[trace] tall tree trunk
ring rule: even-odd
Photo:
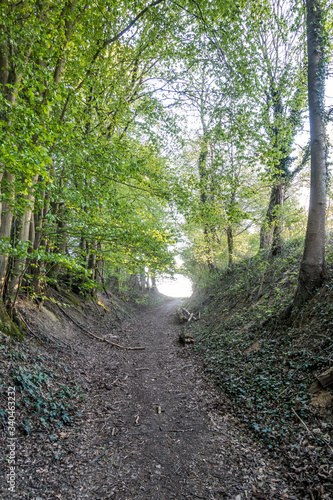
[[[103,287],[106,294],[108,293],[106,287],[104,273],[105,275],[105,262],[103,258],[103,246],[100,240],[97,243],[97,248],[96,269],[96,278],[97,283],[102,284]]]
[[[157,289],[156,278],[155,274],[151,274],[151,288],[152,290],[156,290]]]
[[[212,248],[212,237],[210,221],[208,220],[209,216],[207,209],[208,193],[208,177],[206,168],[208,151],[207,137],[204,135],[198,162],[198,168],[200,180],[200,189],[201,211],[201,216],[203,221],[204,231],[204,240],[206,257],[209,269],[212,271],[216,270]]]
[[[226,231],[227,235],[228,259],[228,267],[232,266],[234,258],[234,237],[233,232],[234,214],[233,212],[235,208],[236,204],[236,196],[237,186],[234,182],[229,203],[226,209],[227,223],[227,227]],[[231,156],[231,160],[233,164],[233,156]]]
[[[275,203],[273,211],[273,232],[271,250],[271,255],[275,256],[281,253],[282,249],[282,240],[283,218],[282,209],[283,209],[285,194],[285,183],[283,179],[276,187],[275,196]]]
[[[141,291],[144,291],[145,289],[146,281],[145,272],[144,270],[141,274],[140,272],[140,285]]]
[[[268,250],[271,246],[273,231],[272,223],[273,215],[273,211],[275,203],[275,192],[277,186],[273,185],[270,195],[270,199],[269,203],[264,220],[261,225],[260,230],[260,250]]]
[[[271,248],[273,256],[280,252],[282,244],[282,208],[284,203],[285,189],[285,180],[280,180],[272,186],[269,203],[264,221],[261,226],[260,231],[260,250],[268,250]]]
[[[65,255],[68,241],[68,237],[66,233],[66,223],[63,218],[63,214],[58,217],[57,226],[57,233],[56,242],[54,250],[54,253],[58,254]],[[61,271],[62,267],[60,263],[56,263],[52,270],[52,278],[57,280],[58,275]]]
[[[50,208],[50,195],[44,191],[41,201],[43,202],[43,206],[34,212],[31,222],[29,239],[31,242],[31,248],[35,251],[40,249],[40,247],[46,247],[46,240],[43,236],[43,227]],[[43,262],[35,256],[30,262],[29,268],[27,274],[33,278],[28,278],[27,282],[31,287],[34,293],[40,294],[41,290],[42,280],[41,281],[42,268],[45,267]],[[42,181],[41,176],[38,181]]]
[[[304,251],[299,274],[299,281],[293,305],[300,305],[313,296],[314,292],[323,282],[325,275],[325,227],[327,179],[324,100],[325,89],[324,85],[325,73],[325,62],[323,41],[324,37],[321,2],[317,0],[307,0],[307,36],[308,58],[308,90],[311,148],[311,173],[310,202]]]
[[[81,256],[83,266],[87,269],[88,263],[89,252],[88,248],[88,244],[84,236],[82,236],[80,240],[79,250],[80,258]]]
[[[113,275],[115,276],[110,276],[108,280],[107,279],[108,288],[109,288],[117,293],[120,291],[120,282],[119,275]]]
[[[96,268],[97,256],[96,258],[97,245],[96,241],[91,241],[93,242],[90,242],[88,247],[89,249],[88,268],[88,270],[91,271],[90,279],[94,280],[96,279]]]
[[[231,225],[228,225],[227,230],[227,236],[228,256],[228,265],[229,267],[232,266],[233,262],[233,255],[234,245],[233,230]]]
[[[44,191],[42,198],[43,206],[39,210],[34,213],[34,218],[35,236],[32,241],[34,250],[38,250],[41,245],[45,245],[45,241],[42,240],[43,228],[46,221],[46,217],[50,210],[50,194]],[[42,181],[42,178],[39,179]]]
[[[14,192],[14,188],[13,184],[14,180],[14,176],[7,169],[3,174],[1,189],[1,193],[6,195],[2,203],[1,219],[0,232],[0,240],[7,239],[9,240],[11,232],[13,214]],[[6,274],[9,255],[6,251],[2,254],[0,254],[0,297],[3,296]]]
[[[9,278],[7,297],[8,303],[13,308],[16,299],[26,266],[26,256],[23,257],[14,257],[11,272]],[[33,212],[35,197],[32,189],[31,192],[24,197],[26,204],[24,211],[20,218],[17,221],[17,230],[16,239],[17,243],[25,243],[29,242],[30,226]],[[37,181],[38,175],[33,180],[33,185]]]
[[[21,80],[21,76],[10,66],[9,59],[9,55],[12,48],[10,42],[6,41],[0,44],[0,87],[4,100],[8,101],[9,107],[5,107],[6,111],[0,117],[3,121],[10,125],[10,110],[16,103],[19,84]],[[15,196],[15,175],[6,168],[5,165],[1,165],[2,169],[1,194],[5,196],[2,204],[0,234],[0,241],[4,238],[9,238],[11,233],[11,227],[13,216],[13,208]],[[4,292],[7,266],[9,258],[8,253],[4,252],[0,257],[0,297],[2,298]],[[0,28],[4,28],[1,24]]]
[[[4,165],[2,164],[0,164],[0,186],[2,185],[2,181],[4,169]],[[0,220],[1,222],[2,205],[1,188],[0,191]]]

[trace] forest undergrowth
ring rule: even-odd
[[[214,283],[209,289],[198,291],[186,302],[185,307],[195,313],[201,312],[201,321],[185,324],[186,331],[195,339],[194,350],[203,361],[208,378],[212,378],[219,389],[228,396],[233,410],[243,423],[243,427],[250,430],[254,438],[266,444],[275,457],[282,457],[289,469],[290,478],[300,483],[300,488],[311,486],[315,498],[319,498],[324,488],[332,489],[333,471],[330,465],[333,453],[332,440],[333,420],[332,416],[333,400],[332,386],[323,388],[316,378],[332,366],[333,287],[331,277],[333,273],[331,257],[328,251],[327,264],[328,279],[312,299],[300,309],[294,310],[292,316],[286,320],[284,313],[291,303],[296,290],[299,264],[302,253],[302,241],[296,240],[285,245],[281,255],[269,260],[266,254],[247,259],[216,276]]]

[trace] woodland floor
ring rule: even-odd
[[[8,494],[4,476],[6,471],[2,462],[0,481],[0,498],[40,499],[117,499],[122,500],[197,499],[298,499],[278,459],[272,459],[263,446],[251,439],[211,384],[206,380],[201,366],[190,348],[181,346],[178,339],[182,326],[176,323],[175,312],[181,301],[170,300],[155,308],[143,308],[134,318],[125,320],[117,331],[110,329],[108,314],[98,320],[98,315],[86,317],[84,326],[95,334],[123,345],[144,347],[144,350],[125,350],[111,347],[87,337],[75,326],[62,318],[54,330],[57,336],[73,346],[71,352],[63,350],[63,360],[69,368],[69,375],[86,388],[86,400],[79,409],[82,414],[76,420],[74,426],[64,427],[50,439],[47,433],[32,433],[28,436],[20,435],[17,441],[17,463],[16,492]],[[72,310],[70,314],[82,323],[82,316]]]

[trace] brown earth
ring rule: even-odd
[[[74,325],[49,313],[30,323],[32,331],[41,325],[73,347],[69,354],[62,354],[70,370],[69,375],[87,387],[87,400],[80,409],[82,416],[77,419],[75,427],[65,427],[50,439],[45,433],[19,437],[17,443],[17,474],[16,492],[8,494],[3,475],[1,479],[0,499],[14,498],[39,500],[54,499],[115,499],[119,500],[220,499],[297,499],[278,460],[274,460],[261,445],[251,439],[230,411],[230,407],[205,379],[200,363],[194,356],[190,347],[183,347],[177,342],[182,326],[176,323],[175,312],[181,301],[171,300],[153,309],[145,308],[133,318],[123,322],[121,328],[111,330],[110,315],[82,317],[75,308],[70,311],[70,315],[95,334],[122,345],[144,347],[144,350],[128,350],[113,348],[86,336]]]

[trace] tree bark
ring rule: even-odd
[[[271,251],[271,255],[275,256],[281,253],[282,249],[282,240],[283,218],[282,209],[283,209],[285,194],[285,183],[283,180],[276,186],[275,197],[275,203],[273,213],[273,233]]]
[[[208,175],[206,165],[207,165],[208,147],[207,138],[204,132],[201,149],[198,162],[198,167],[200,182],[201,217],[203,221],[204,231],[204,238],[206,258],[210,271],[215,271],[216,269],[214,259],[214,255],[212,249],[212,234],[210,222],[208,219],[209,215],[207,212],[208,192]]]
[[[13,181],[14,183],[14,175],[7,170],[3,174],[1,192],[6,194],[6,196],[2,203],[1,221],[0,230],[0,240],[7,239],[9,240],[11,231],[13,216],[14,190]],[[2,254],[0,254],[0,297],[4,296],[3,295],[6,275],[7,266],[9,255],[6,251]]]
[[[3,184],[1,184],[2,182],[4,168],[4,165],[0,164],[0,186]],[[0,222],[1,220],[2,206],[1,189],[0,187]],[[1,221],[0,223],[1,225]]]
[[[24,196],[24,199],[26,203],[26,207],[24,207],[24,211],[20,218],[18,219],[16,239],[17,243],[25,243],[29,242],[30,226],[32,218],[35,199],[33,188],[31,188],[31,192]],[[18,293],[23,276],[26,264],[26,257],[14,257],[12,264],[12,268],[10,273],[8,287],[7,296],[8,305],[13,308]],[[37,183],[38,176],[37,174],[33,180],[33,184]]]
[[[58,217],[57,226],[57,232],[55,245],[53,253],[62,254],[60,255],[65,255],[68,241],[68,237],[66,232],[66,228],[67,224],[63,217],[64,217],[63,213]],[[51,274],[53,279],[57,279],[58,276],[62,269],[62,266],[58,261],[54,266]]]
[[[269,203],[264,221],[260,229],[260,250],[267,250],[272,249],[272,254],[275,255],[281,250],[282,242],[282,208],[284,203],[285,189],[285,180],[280,180],[272,186]]]
[[[145,271],[143,271],[140,275],[140,287],[143,292],[145,289],[146,282]]]
[[[315,291],[323,282],[325,275],[325,223],[326,207],[327,179],[324,96],[325,62],[323,40],[323,31],[321,2],[317,0],[307,0],[307,36],[308,58],[308,90],[311,148],[311,169],[310,202],[304,251],[300,269],[298,286],[293,304],[298,306],[312,297]]]
[[[229,267],[232,266],[233,262],[233,257],[234,243],[232,226],[230,224],[227,228],[227,235],[228,255],[228,265]]]

